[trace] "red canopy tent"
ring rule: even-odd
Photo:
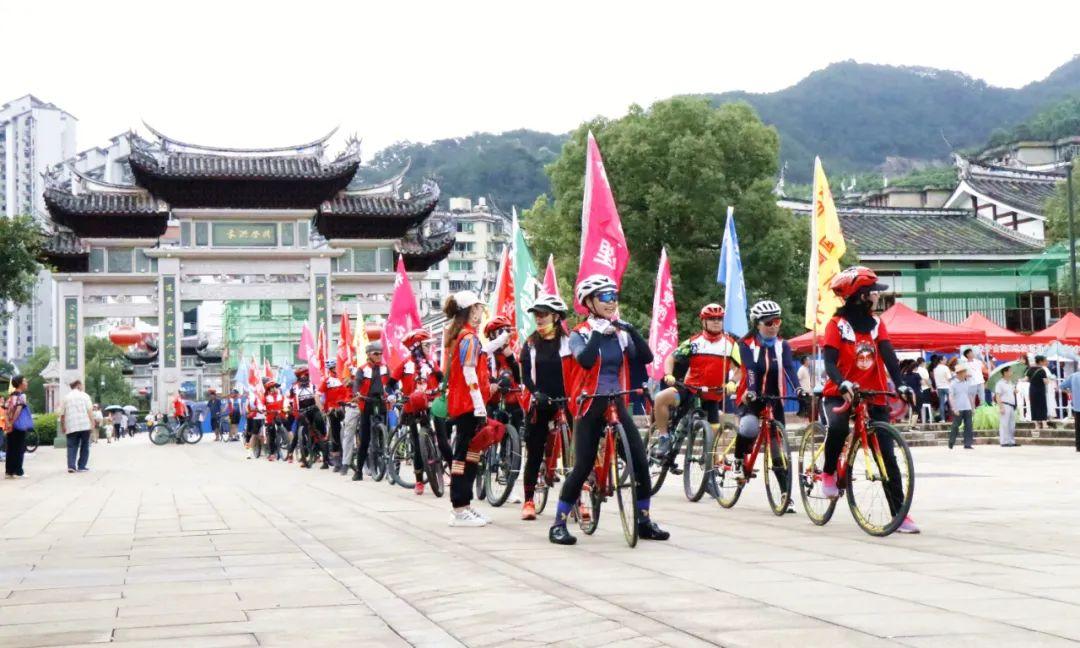
[[[1060,320],[1051,326],[1032,335],[1049,338],[1049,342],[1058,341],[1068,345],[1080,345],[1080,317],[1070,312],[1064,315]]]
[[[1026,353],[1034,350],[1033,347],[1048,344],[1054,341],[1053,337],[1037,333],[1030,335],[1025,335],[1011,331],[997,324],[980,313],[975,312],[962,322],[960,326],[985,331],[990,353],[999,360],[1014,360],[1021,357]]]
[[[988,336],[984,331],[945,323],[918,313],[907,306],[898,302],[883,313],[880,317],[885,326],[894,347],[899,350],[950,350],[966,345],[985,344]],[[808,332],[788,341],[794,352],[811,351],[813,344],[812,332]]]

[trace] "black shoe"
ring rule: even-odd
[[[323,463],[320,469],[322,470],[326,470],[330,468],[330,465],[327,463]]]
[[[363,480],[362,471],[358,470],[357,470],[352,478],[353,481],[361,481]]]
[[[970,445],[966,445],[965,444],[964,449],[974,449],[974,447]]]
[[[672,446],[672,436],[670,433],[665,435],[660,436],[655,447],[653,449],[652,453],[653,457],[659,459],[667,457],[671,450]]]
[[[549,540],[551,543],[563,545],[572,545],[576,543],[577,538],[570,534],[566,526],[561,524],[553,526],[549,529]]]
[[[641,539],[664,541],[670,539],[670,533],[661,529],[656,523],[650,520],[645,520],[638,523],[638,534]]]

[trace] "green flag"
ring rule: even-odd
[[[535,329],[535,323],[528,310],[533,304],[541,288],[536,267],[530,253],[522,230],[519,225],[516,208],[512,208],[513,247],[512,252],[512,269],[515,289],[517,293],[515,301],[517,327],[522,337],[528,337]]]

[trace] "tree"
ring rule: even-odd
[[[122,373],[126,361],[120,349],[108,339],[88,337],[85,341],[85,389],[92,399],[104,407],[110,405],[122,405],[131,404],[134,399],[132,386]]]
[[[668,246],[682,336],[697,328],[696,312],[705,302],[722,301],[723,289],[715,280],[727,205],[734,206],[749,301],[767,297],[779,301],[788,313],[802,312],[809,253],[808,223],[777,207],[771,192],[778,163],[779,138],[774,128],[765,126],[748,105],[736,102],[713,109],[705,99],[684,97],[658,102],[646,110],[634,105],[626,116],[616,120],[598,118],[584,124],[572,133],[559,158],[547,168],[554,197],[540,196],[522,219],[538,260],[554,253],[563,295],[572,295],[580,244],[586,134],[591,129],[599,142],[630,250],[631,262],[623,279],[621,307],[624,316],[647,330],[661,246]],[[801,331],[798,315],[787,318],[784,329],[790,333]]]
[[[22,365],[19,372],[24,376],[27,382],[27,396],[33,412],[41,413],[45,412],[46,401],[45,396],[44,381],[41,374],[52,358],[52,348],[43,346],[36,348],[30,356]]]
[[[10,301],[18,305],[28,303],[33,297],[33,291],[41,264],[37,261],[43,241],[43,232],[31,216],[20,216],[13,218],[0,218],[0,304]],[[7,308],[0,308],[0,323],[10,318],[12,314]]]
[[[1046,238],[1050,241],[1068,241],[1068,218],[1067,183],[1063,181],[1058,184],[1054,194],[1045,203],[1044,212],[1047,218],[1047,227]],[[1080,238],[1080,158],[1073,160],[1072,180],[1073,188],[1074,216],[1077,220],[1075,235]]]

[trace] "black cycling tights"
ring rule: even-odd
[[[473,486],[478,470],[478,464],[466,461],[469,446],[480,426],[480,420],[471,413],[460,416],[450,422],[456,427],[454,440],[453,457],[453,463],[451,472],[450,489],[451,504],[455,508],[465,507],[470,505],[473,495]]]
[[[540,469],[544,459],[545,447],[549,432],[549,426],[557,411],[559,406],[546,406],[534,405],[531,409],[525,425],[525,435],[526,457],[524,468],[524,493],[526,502],[532,500]]]
[[[836,472],[841,452],[850,430],[850,412],[835,413],[833,409],[844,405],[844,398],[828,397],[823,399],[821,411],[827,422],[827,433],[825,445],[824,472],[832,474]],[[899,475],[899,469],[891,436],[881,435],[878,439],[886,471],[891,475]],[[896,513],[903,501],[903,487],[900,479],[891,479],[885,485],[885,493],[892,515]],[[887,406],[870,404],[868,408],[870,422],[889,422],[889,411]],[[871,426],[867,433],[874,433]]]
[[[573,504],[578,500],[583,486],[594,467],[601,439],[606,426],[605,416],[606,408],[602,402],[594,401],[586,414],[574,422],[574,432],[575,460],[573,469],[565,481],[559,497],[561,502]],[[635,496],[637,503],[645,502],[650,498],[651,482],[643,442],[634,422],[621,398],[615,401],[619,420],[625,431],[629,444],[637,484]],[[616,438],[616,448],[622,453],[621,441]]]

